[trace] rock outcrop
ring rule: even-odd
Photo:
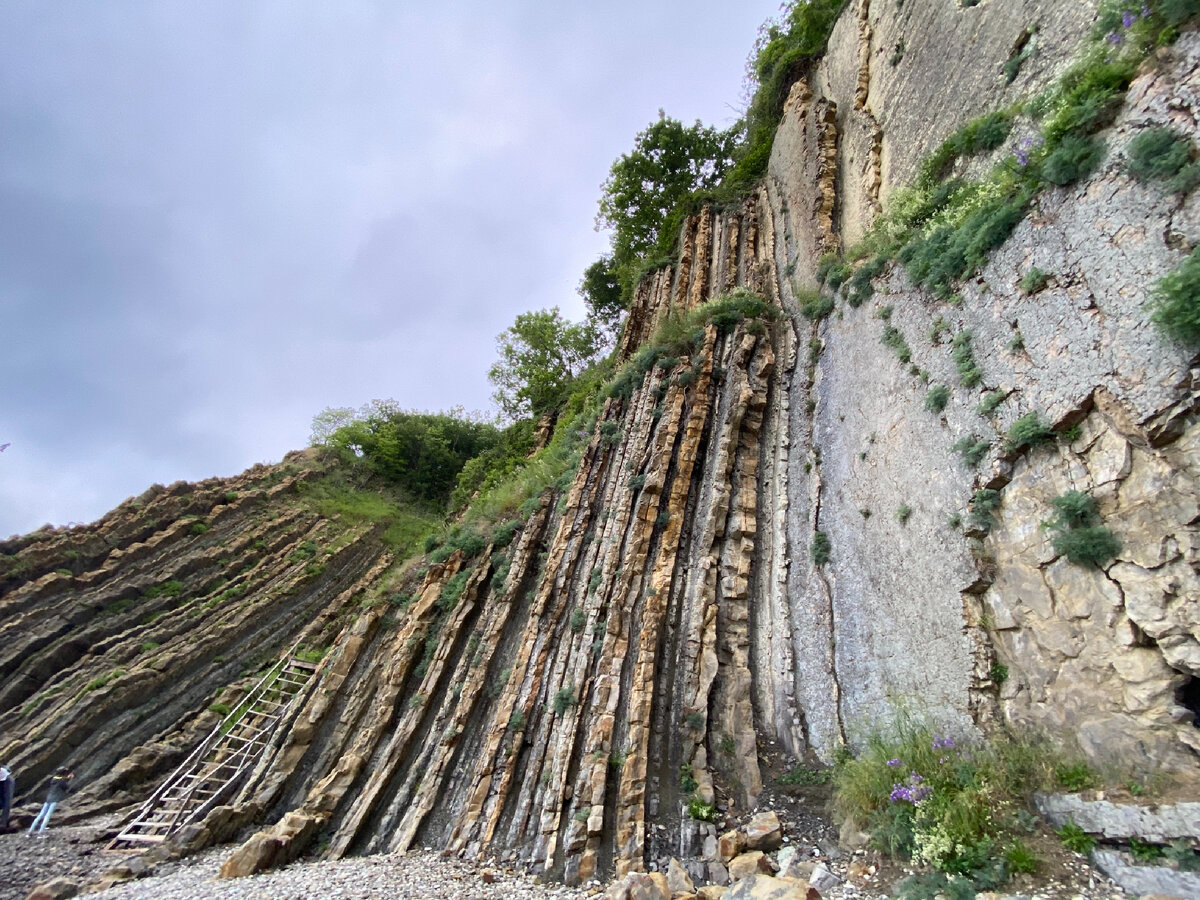
[[[692,813],[749,807],[762,791],[760,738],[830,761],[842,744],[855,744],[907,704],[960,734],[1005,724],[1039,730],[1099,760],[1113,754],[1141,766],[1193,770],[1200,743],[1194,726],[1200,677],[1200,428],[1197,359],[1152,328],[1145,309],[1146,287],[1200,242],[1197,195],[1169,195],[1128,177],[1118,159],[1136,131],[1148,124],[1200,120],[1200,36],[1190,31],[1145,68],[1107,136],[1111,150],[1096,174],[1074,187],[1043,191],[1030,213],[951,306],[914,287],[897,268],[875,279],[876,298],[812,323],[799,310],[821,253],[853,245],[923,157],[963,121],[1043,87],[1073,54],[1089,25],[1090,2],[958,5],[853,1],[836,26],[827,56],[790,94],[765,183],[738,208],[702,210],[681,231],[677,261],[650,274],[638,288],[617,355],[628,364],[664,324],[742,288],[763,299],[764,316],[708,322],[679,356],[662,357],[605,400],[567,487],[545,492],[511,537],[419,568],[393,561],[376,528],[325,515],[304,494],[332,463],[312,451],[235,478],[153,490],[88,527],[48,530],[0,544],[0,758],[16,768],[26,799],[57,764],[73,765],[87,787],[74,802],[75,816],[140,800],[233,707],[258,670],[298,644],[322,658],[295,718],[228,804],[180,834],[188,848],[237,839],[228,875],[257,871],[316,850],[333,857],[430,845],[470,856],[507,856],[569,880],[640,873],[647,861],[678,853],[664,838]],[[1071,489],[1089,493],[1120,541],[1117,557],[1096,568],[1075,566],[1052,549],[1050,500]],[[1055,444],[1027,450],[1004,446],[1003,437],[1020,415],[1036,412],[1057,431]],[[710,835],[714,860],[772,874],[745,850],[746,834]],[[968,344],[982,376],[974,387],[959,386],[950,343]],[[1009,83],[1000,71],[1036,22],[1037,51]],[[880,341],[882,315],[910,344],[911,359],[902,364]],[[990,528],[969,520],[977,491],[995,491]],[[976,467],[952,449],[960,438],[988,441]],[[1034,264],[1052,274],[1034,293],[1016,283]],[[948,404],[925,409],[927,382],[948,386]],[[750,847],[774,847],[778,832],[764,819]],[[626,878],[627,894],[660,889],[650,876]],[[814,562],[814,535],[828,541],[828,560]]]

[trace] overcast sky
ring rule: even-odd
[[[744,66],[760,22],[777,11],[777,0],[620,0],[616,2],[353,2],[3,0],[0,14],[0,445],[0,536],[94,518],[153,483],[231,474],[305,446],[315,412],[390,397],[409,409],[489,409],[495,337],[519,312],[558,305],[573,319],[583,314],[575,289],[584,268],[607,247],[607,236],[592,230],[600,186],[611,163],[663,107],[672,117],[726,126],[738,116]]]

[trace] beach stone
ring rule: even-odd
[[[775,850],[782,844],[782,827],[776,812],[768,811],[754,815],[745,828],[746,846],[752,850]]]

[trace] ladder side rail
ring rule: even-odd
[[[239,796],[244,799],[247,791],[258,783],[265,771],[278,753],[284,730],[281,726],[290,721],[301,709],[305,700],[311,695],[312,690],[320,681],[318,669],[319,665],[311,669],[303,670],[306,680],[288,699],[278,712],[273,728],[273,732],[266,744],[264,751],[254,768]]]

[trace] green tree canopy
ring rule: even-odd
[[[329,408],[316,415],[313,422],[313,443],[329,446],[359,458],[381,475],[407,489],[411,495],[420,500],[445,504],[457,483],[459,473],[468,461],[495,446],[500,441],[500,432],[496,426],[460,409],[447,413],[433,413],[402,410],[394,400],[376,400],[357,411],[346,408]]]
[[[620,326],[621,318],[626,309],[622,294],[622,285],[611,256],[604,255],[586,269],[578,290],[588,310],[589,318],[604,334],[605,338],[610,340],[615,338]]]
[[[511,420],[540,415],[555,409],[564,398],[574,378],[596,360],[604,345],[600,331],[590,322],[572,323],[562,317],[556,308],[519,314],[512,325],[497,337],[497,346],[500,357],[490,370],[488,376],[497,389],[493,395],[503,415]]]
[[[633,152],[623,155],[612,165],[608,179],[603,183],[597,225],[613,228],[613,261],[616,266],[626,265],[646,255],[657,243],[661,227],[674,207],[696,191],[716,186],[733,159],[740,132],[739,128],[723,131],[704,126],[700,121],[689,127],[659,111],[659,119],[637,135]]]

